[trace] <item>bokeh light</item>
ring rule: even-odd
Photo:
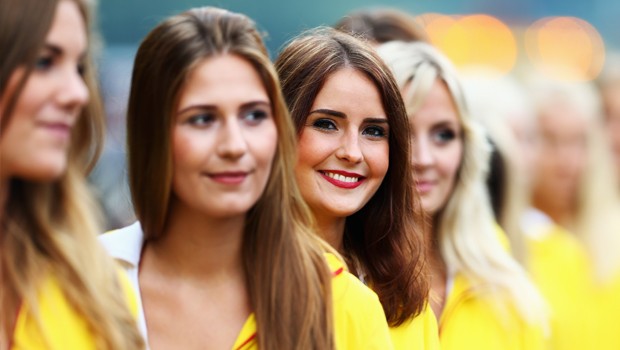
[[[601,71],[605,60],[605,45],[598,31],[589,23],[581,19],[573,17],[548,17],[537,21],[530,26],[525,33],[524,41],[527,54],[534,67],[540,72],[552,78],[571,81],[587,81],[596,78]]]
[[[419,16],[419,22],[423,25],[429,36],[431,43],[440,49],[454,62],[457,67],[484,66],[491,67],[505,73],[510,72],[516,63],[517,57],[517,47],[515,38],[510,28],[500,20],[492,16],[484,14],[478,14],[456,17],[435,14]]]

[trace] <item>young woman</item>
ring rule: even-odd
[[[549,160],[537,159],[537,150],[541,146],[533,105],[524,88],[514,77],[478,71],[465,75],[463,82],[471,115],[483,124],[496,148],[497,159],[501,159],[500,166],[491,166],[488,184],[493,183],[498,185],[488,191],[494,203],[501,203],[493,208],[498,222],[511,239],[511,246],[515,255],[515,242],[519,237],[526,243],[520,257],[536,285],[548,303],[550,310],[551,335],[549,344],[551,349],[564,350],[591,348],[593,344],[592,327],[596,321],[586,316],[591,310],[591,279],[590,264],[583,246],[574,235],[551,220],[542,212],[529,206],[532,170],[540,166],[539,162]]]
[[[389,71],[370,47],[350,35],[331,29],[323,28],[306,33],[295,39],[283,49],[276,61],[276,66],[298,135],[298,158],[295,174],[300,186],[302,195],[311,208],[318,225],[318,233],[345,257],[354,273],[378,294],[390,325],[395,347],[400,349],[431,348],[437,345],[436,321],[429,310],[425,309],[428,290],[425,270],[421,226],[423,218],[418,199],[413,188],[407,118],[398,89]]]
[[[620,348],[620,337],[612,324],[616,324],[620,310],[620,257],[617,253],[620,247],[620,199],[615,189],[614,164],[606,139],[599,95],[590,83],[572,83],[537,79],[530,82],[529,89],[534,97],[536,109],[536,122],[541,138],[537,162],[532,175],[532,206],[538,210],[551,222],[562,227],[575,235],[587,253],[594,279],[594,293],[588,306],[592,308],[595,325],[594,334],[595,344],[590,344],[591,348],[609,349]]]
[[[0,49],[4,55],[0,67],[0,304],[0,349],[141,349],[143,343],[129,308],[133,296],[126,281],[124,285],[114,264],[96,240],[97,227],[93,213],[94,202],[86,187],[85,174],[95,161],[102,139],[102,116],[89,54],[89,16],[85,2],[76,0],[45,1],[31,0],[8,0],[0,2]]]
[[[416,175],[416,187],[422,198],[422,206],[431,219],[427,222],[426,239],[431,271],[431,306],[439,321],[441,349],[481,348],[486,349],[534,349],[543,347],[541,307],[544,303],[525,273],[502,244],[503,234],[497,231],[485,186],[485,174],[489,153],[489,147],[483,133],[469,117],[455,70],[444,56],[428,44],[395,42],[382,45],[378,51],[393,71],[406,103],[415,151],[412,160]]]
[[[168,19],[153,29],[140,46],[135,60],[128,111],[129,182],[139,223],[105,235],[102,239],[111,253],[125,264],[141,297],[141,326],[151,348],[213,349],[303,349],[392,348],[386,320],[376,295],[343,269],[343,265],[332,255],[328,255],[329,266],[324,257],[325,245],[311,230],[311,216],[300,195],[294,179],[295,137],[276,74],[253,22],[246,16],[215,8],[194,9]]]

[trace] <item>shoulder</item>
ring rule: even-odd
[[[347,271],[345,264],[335,256],[331,254],[326,254],[326,258],[333,275],[332,286],[333,309],[337,348],[393,349],[386,318],[378,296],[358,279]]]
[[[101,243],[110,255],[124,264],[134,267],[138,265],[143,243],[143,232],[139,222],[135,222],[134,224],[123,228],[107,232],[99,236],[99,239]]]
[[[437,320],[433,312],[428,303],[427,304],[421,314],[397,327],[390,328],[390,333],[395,349],[421,349],[432,350],[440,348]]]
[[[70,304],[66,298],[57,280],[52,276],[47,276],[39,286],[37,290],[37,315],[35,316],[28,305],[23,305],[18,315],[14,336],[14,348],[27,349],[95,349],[95,343],[86,321]]]
[[[442,349],[455,349],[468,348],[491,349],[541,349],[546,342],[544,325],[531,324],[524,319],[513,304],[504,302],[508,296],[479,285],[462,274],[456,274],[453,286],[447,297],[446,305],[443,311],[440,321],[441,334],[440,339]],[[484,345],[480,343],[480,339],[485,339]]]

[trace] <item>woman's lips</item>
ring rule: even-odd
[[[434,186],[434,182],[430,181],[416,181],[416,188],[419,194],[425,194],[431,191]]]
[[[251,172],[234,171],[236,172],[225,172],[211,173],[207,174],[208,177],[216,182],[223,184],[230,185],[234,185],[241,184],[248,176]]]
[[[338,170],[320,170],[319,172],[323,178],[332,184],[338,187],[347,189],[351,189],[355,188],[359,186],[364,182],[365,178],[361,175],[356,173],[352,173]]]
[[[56,137],[63,140],[68,140],[71,134],[72,126],[71,124],[62,122],[42,122],[38,125]]]

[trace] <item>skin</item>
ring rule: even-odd
[[[587,157],[586,144],[588,124],[586,117],[579,114],[578,110],[567,104],[556,101],[551,103],[541,110],[538,120],[541,141],[538,149],[539,153],[537,165],[534,170],[533,187],[533,205],[547,214],[556,222],[562,225],[567,225],[571,221],[578,199],[578,190],[580,182],[586,167]]]
[[[241,248],[246,214],[262,195],[268,179],[277,144],[277,130],[272,114],[269,97],[258,74],[250,63],[237,56],[225,54],[204,60],[190,74],[181,94],[172,130],[174,169],[172,185],[173,198],[165,232],[162,238],[145,246],[139,275],[139,279],[149,335],[149,344],[152,349],[220,349],[232,347],[251,311],[242,261]],[[174,322],[170,322],[170,315],[174,315]]]
[[[87,48],[87,35],[84,21],[76,4],[71,1],[60,1],[57,6],[53,21],[37,58],[35,66],[18,98],[9,122],[0,139],[0,213],[4,213],[4,208],[8,193],[8,182],[13,178],[20,178],[32,181],[44,182],[53,181],[63,174],[67,166],[67,157],[71,139],[71,132],[82,108],[88,102],[89,94],[81,75],[82,60]],[[4,109],[26,71],[26,67],[22,66],[15,70],[10,77],[4,93],[0,98],[0,111]],[[16,316],[19,304],[14,290],[7,288],[2,301],[3,306],[14,309],[8,313]],[[1,327],[0,344],[8,344],[12,335],[15,319],[10,319]],[[9,118],[4,113],[0,118]]]
[[[421,197],[422,205],[425,212],[433,216],[444,207],[452,194],[463,155],[463,144],[461,124],[456,107],[446,85],[438,79],[433,85],[420,108],[417,112],[410,116],[410,123],[412,132],[413,154],[412,162],[415,172],[416,188]],[[424,232],[428,232],[427,238],[431,271],[431,284],[432,294],[430,300],[431,306],[436,316],[440,318],[445,303],[447,274],[446,267],[440,252],[437,239],[433,234],[434,230],[430,227]],[[407,96],[406,89],[403,96]]]
[[[53,181],[63,174],[67,166],[67,157],[71,139],[71,132],[82,108],[88,102],[89,94],[81,75],[83,60],[87,47],[87,38],[85,24],[76,4],[71,1],[60,1],[57,7],[55,16],[33,70],[18,98],[9,122],[0,139],[0,182],[3,188],[2,193],[6,195],[5,189],[10,178],[17,177],[40,182]],[[9,79],[6,90],[0,99],[0,110],[4,109],[26,71],[26,67],[22,66],[15,70]],[[9,117],[2,114],[1,118]]]
[[[295,171],[302,195],[312,210],[318,222],[321,233],[334,248],[341,250],[346,218],[363,208],[377,191],[387,172],[389,163],[389,127],[380,96],[374,84],[360,72],[351,68],[344,68],[329,76],[313,103],[306,123],[302,129],[298,145],[298,161]]]

